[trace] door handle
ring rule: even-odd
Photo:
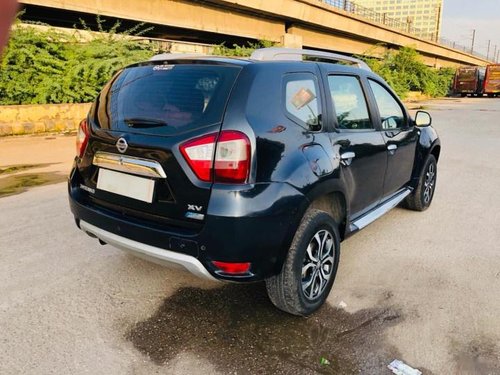
[[[352,159],[355,157],[355,153],[353,152],[344,152],[346,153],[342,153],[340,157],[341,158],[341,162],[344,166],[348,166],[352,163]]]
[[[387,146],[387,150],[388,150],[390,155],[393,155],[398,147],[398,146],[394,144],[391,144]]]

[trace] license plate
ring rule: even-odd
[[[155,184],[154,180],[131,175],[126,174],[105,169],[99,169],[97,183],[97,188],[109,192],[124,196],[149,203],[152,202]]]

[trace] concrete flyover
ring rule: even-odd
[[[387,49],[396,49],[402,46],[412,46],[422,55],[426,64],[430,66],[486,65],[488,61],[461,51],[413,36],[364,19],[328,5],[318,0],[198,0],[194,1],[166,0],[21,0],[21,4],[40,10],[59,12],[58,17],[64,17],[65,13],[93,15],[97,14],[121,19],[139,21],[167,27],[171,30],[183,30],[184,37],[189,39],[188,34],[197,34],[197,40],[203,41],[203,35],[211,35],[230,36],[250,40],[264,39],[276,42],[282,42],[285,46],[314,48],[350,54],[364,54],[379,55]],[[167,32],[164,37],[172,37]]]

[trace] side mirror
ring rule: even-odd
[[[417,111],[415,117],[415,125],[419,127],[426,127],[431,125],[432,121],[432,119],[429,113],[424,111]]]

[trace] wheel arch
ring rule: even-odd
[[[341,183],[337,180],[332,180],[327,183],[318,186],[307,194],[297,210],[295,218],[289,225],[288,235],[279,253],[274,272],[280,273],[284,261],[287,255],[295,234],[302,220],[310,209],[318,209],[325,212],[332,217],[337,224],[341,241],[346,238],[348,226],[349,211],[348,196],[343,188]]]
[[[437,163],[439,160],[441,149],[441,145],[439,144],[437,144],[431,149],[430,154],[432,154],[435,158]]]
[[[316,197],[309,205],[308,209],[317,209],[325,212],[331,216],[337,224],[341,240],[345,239],[345,234],[347,226],[348,216],[347,202],[345,195],[342,191],[337,190],[332,192]]]
[[[417,184],[422,172],[422,169],[429,155],[433,155],[436,159],[438,161],[441,151],[441,143],[436,130],[431,126],[419,129],[419,138],[416,149],[414,163],[410,185],[411,187],[416,188]]]

